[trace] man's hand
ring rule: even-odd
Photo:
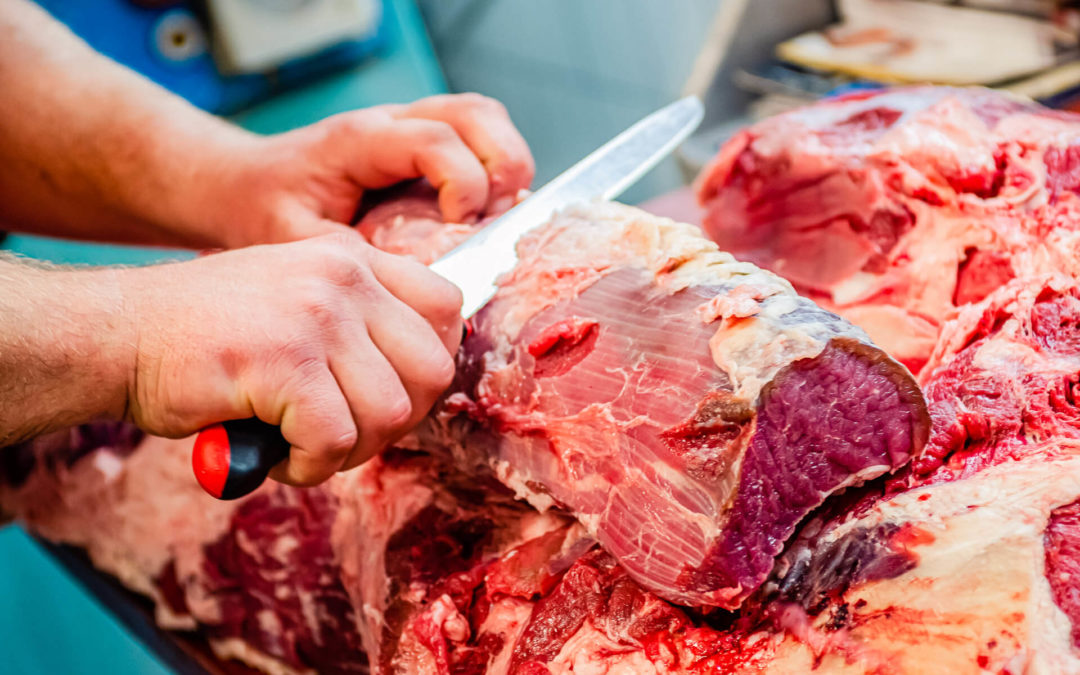
[[[510,207],[519,191],[528,187],[535,171],[531,153],[500,102],[475,94],[436,96],[403,106],[383,106],[340,114],[313,125],[286,134],[256,139],[248,150],[226,160],[220,179],[213,182],[218,192],[196,209],[193,221],[214,224],[231,247],[255,243],[288,241],[340,230],[353,218],[364,190],[382,188],[408,179],[425,178],[439,191],[439,204],[447,222],[469,222],[487,211],[500,211]]]
[[[131,309],[137,325],[135,364],[129,390],[127,416],[149,433],[181,437],[218,421],[254,416],[279,426],[293,447],[289,459],[270,474],[275,479],[295,485],[312,485],[364,461],[406,433],[424,416],[455,374],[452,356],[461,337],[460,292],[421,264],[375,250],[354,232],[346,231],[293,244],[257,247],[213,255],[186,263],[120,271],[122,284],[133,290]]]

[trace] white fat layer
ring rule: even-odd
[[[486,675],[508,675],[513,648],[532,615],[533,603],[522,599],[511,597],[505,597],[495,601],[491,606],[488,616],[478,629],[478,635],[495,634],[504,637],[502,649],[490,660]]]
[[[513,491],[516,499],[527,501],[531,506],[539,511],[544,512],[554,507],[556,502],[549,494],[534,489],[528,485],[528,477],[520,473],[506,460],[492,461],[492,467],[497,478],[508,488]]]
[[[618,644],[593,626],[587,618],[585,623],[564,645],[556,657],[546,665],[551,675],[658,675],[663,672],[638,646]]]
[[[968,479],[913,489],[875,507],[867,515],[841,525],[827,537],[833,541],[856,529],[889,522],[915,529],[909,549],[919,558],[917,567],[893,579],[867,582],[849,591],[843,599],[854,614],[853,627],[845,634],[850,648],[858,644],[863,667],[885,664],[899,672],[979,672],[978,658],[986,658],[989,672],[1080,673],[1080,659],[1072,644],[1070,619],[1057,607],[1045,574],[1044,533],[1052,510],[1080,499],[1080,448],[1070,448],[1072,455],[1060,460],[1037,459],[994,466]],[[811,659],[806,643],[788,639],[769,672],[780,672]],[[835,650],[822,667],[842,670],[843,650]]]

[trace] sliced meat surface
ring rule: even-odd
[[[796,294],[786,282],[749,264],[736,262],[688,227],[621,205],[598,205],[566,211],[520,245],[520,265],[500,282],[499,294],[474,318],[474,331],[462,347],[457,388],[433,417],[422,437],[454,448],[463,463],[491,466],[500,480],[540,509],[555,505],[570,511],[635,580],[673,602],[734,608],[761,583],[796,524],[832,492],[898,469],[922,448],[929,427],[922,398],[909,373],[870,343],[861,331]]]

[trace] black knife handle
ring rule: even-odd
[[[279,427],[268,424],[256,418],[229,421],[206,428],[197,435],[193,451],[192,462],[195,475],[199,483],[210,495],[223,500],[235,499],[251,493],[265,481],[270,470],[288,456],[291,445],[282,435]]]

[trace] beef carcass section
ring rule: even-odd
[[[462,483],[438,455],[395,452],[334,484],[345,495],[334,533],[350,595],[365,611],[361,628],[376,672],[389,674],[484,675],[727,675],[741,673],[885,673],[1080,672],[1080,657],[1074,642],[1076,604],[1071,595],[1080,537],[1075,507],[1080,494],[1080,444],[1045,449],[1056,458],[993,466],[967,477],[914,489],[862,508],[856,517],[812,520],[783,556],[768,583],[736,614],[719,612],[703,615],[668,603],[640,586],[569,519],[524,508],[504,489],[476,490]],[[407,496],[403,509],[391,490]]]
[[[301,490],[268,484],[249,497],[232,503],[210,499],[194,481],[190,469],[192,441],[144,437],[130,425],[102,423],[82,426],[3,450],[4,469],[0,473],[0,513],[11,513],[38,536],[85,549],[94,565],[154,601],[157,623],[168,629],[200,631],[220,658],[235,658],[272,675],[295,673],[364,673],[368,671],[352,606],[344,589],[329,538],[338,503],[326,489]]]
[[[831,493],[898,469],[923,447],[929,426],[921,395],[908,371],[872,345],[861,331],[796,294],[784,280],[718,250],[690,227],[619,204],[570,208],[519,243],[520,264],[500,281],[496,297],[478,313],[460,353],[458,386],[435,414],[424,438],[453,448],[465,467],[478,463],[490,466],[501,481],[540,510],[556,505],[571,512],[636,581],[674,602],[735,608],[760,584],[797,523]]]
[[[1074,276],[1080,251],[1080,182],[1075,169],[1080,165],[1080,118],[985,90],[926,87],[857,95],[830,101],[762,121],[730,140],[697,180],[698,199],[708,209],[703,228],[724,249],[784,276],[803,292],[867,330],[876,342],[917,372],[933,351],[941,324],[957,306],[976,301],[1012,278],[1057,271]]]
[[[1080,564],[1080,430],[1074,389],[1080,370],[1080,290],[1075,279],[1046,275],[1013,281],[944,323],[941,342],[921,376],[935,426],[926,453],[901,475],[850,495],[813,517],[783,556],[752,605],[765,608],[790,635],[777,651],[776,665],[806,663],[826,652],[822,665],[830,672],[1080,672],[1080,603],[1076,601]]]
[[[890,673],[1080,672],[1080,656],[1071,634],[1076,624],[1075,580],[1063,576],[1076,566],[1075,551],[1080,544],[1073,505],[1080,496],[1080,445],[1069,442],[1044,447],[1048,457],[992,466],[965,478],[911,490],[874,504],[860,516],[794,544],[779,563],[776,578],[764,587],[773,593],[766,606],[777,628],[785,632],[771,657],[770,668],[777,672],[809,672],[815,667],[826,673]],[[867,541],[888,532],[891,542],[887,547],[867,546]]]

